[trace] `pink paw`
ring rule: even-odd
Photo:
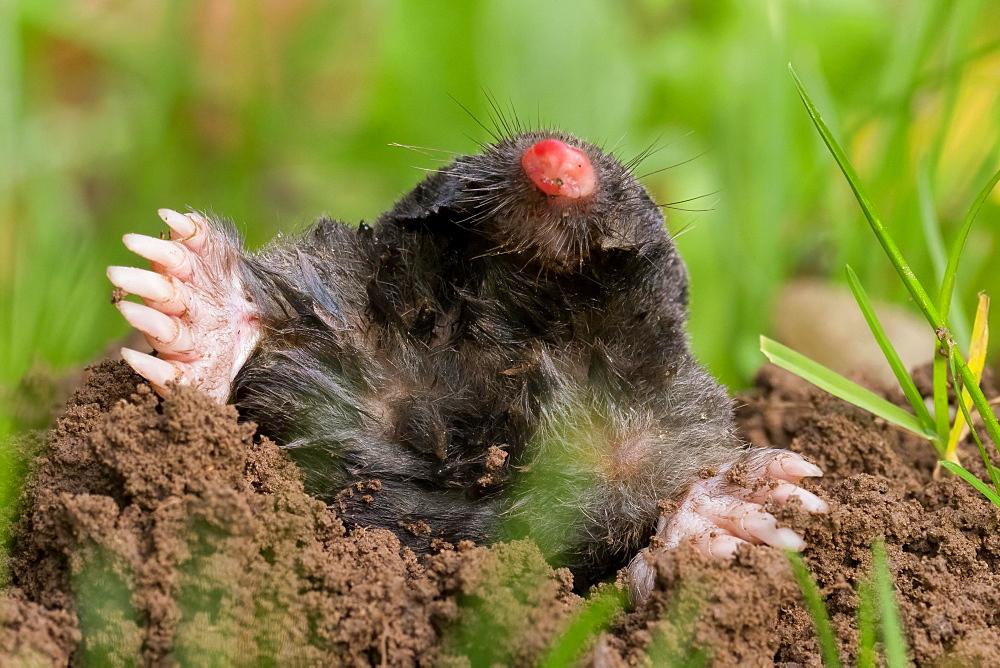
[[[163,208],[158,213],[170,228],[170,240],[129,233],[122,238],[127,248],[150,261],[152,271],[129,267],[109,266],[107,274],[112,283],[123,290],[142,298],[143,304],[119,300],[117,306],[127,321],[143,333],[147,341],[159,354],[154,356],[126,348],[121,351],[123,358],[163,396],[171,382],[195,386],[223,404],[228,399],[233,378],[249,356],[260,337],[259,321],[243,288],[238,266],[240,246],[198,213],[184,214]]]
[[[829,509],[826,502],[796,484],[804,478],[822,476],[822,470],[795,453],[778,449],[758,449],[748,453],[735,462],[722,468],[719,474],[693,483],[675,511],[660,518],[656,534],[661,550],[673,549],[684,540],[691,541],[704,555],[721,559],[732,558],[742,544],[763,544],[799,552],[806,544],[793,529],[778,527],[775,517],[764,510],[763,504],[769,500],[784,502],[795,497],[808,512],[824,512]],[[634,558],[629,567],[630,592],[634,602],[645,600],[651,592],[654,584],[654,572],[647,559],[651,551],[648,547]]]

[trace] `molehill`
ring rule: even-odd
[[[8,585],[0,598],[0,665],[94,663],[166,665],[211,660],[214,664],[351,665],[530,665],[539,661],[584,607],[567,570],[551,568],[530,540],[485,547],[440,543],[435,554],[419,559],[387,531],[345,529],[336,511],[304,494],[299,472],[281,450],[227,408],[182,387],[162,401],[120,361],[96,365],[45,437],[19,440],[24,455],[35,458],[8,560]],[[823,593],[844,655],[850,661],[856,648],[856,584],[871,572],[870,544],[881,535],[885,540],[912,660],[918,664],[989,665],[1000,653],[1000,512],[961,480],[933,478],[935,459],[930,446],[773,368],[762,369],[756,390],[738,397],[743,435],[756,445],[788,448],[813,458],[827,474],[808,486],[830,502],[831,513],[811,516],[791,504],[772,512],[803,531],[809,546],[803,554]],[[732,563],[713,563],[684,548],[659,557],[657,587],[650,603],[621,613],[585,646],[584,663],[605,666],[641,664],[651,651],[711,657],[715,665],[820,664],[813,626],[784,554],[767,547],[750,547]],[[374,479],[343,493],[363,497],[379,484]]]

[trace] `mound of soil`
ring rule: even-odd
[[[805,454],[825,469],[825,477],[807,485],[831,504],[829,514],[812,515],[792,506],[770,508],[780,520],[801,530],[808,546],[802,554],[823,594],[846,666],[856,663],[858,584],[872,574],[872,542],[884,536],[911,659],[918,665],[996,665],[1000,645],[1000,511],[967,484],[953,477],[934,479],[936,460],[931,444],[843,402],[774,367],[764,367],[757,376],[757,391],[743,396],[738,413],[745,437],[758,446],[783,447]],[[686,549],[657,557],[658,585],[651,604],[626,616],[598,645],[607,666],[641,662],[651,642],[660,637],[688,639],[691,647],[706,649],[716,666],[821,665],[813,621],[802,605],[800,590],[782,553],[757,546],[741,552],[732,564],[710,563]],[[963,464],[983,477],[985,473],[974,445],[963,450]],[[665,650],[684,651],[673,642],[660,641]]]
[[[345,529],[333,510],[304,494],[298,470],[275,445],[238,421],[236,412],[181,388],[163,402],[121,362],[95,366],[50,434],[35,463],[9,563],[9,585],[0,598],[0,665],[90,663],[171,665],[175,663],[329,665],[530,665],[573,625],[582,606],[568,571],[550,568],[530,540],[487,547],[440,544],[436,554],[419,559],[387,531]],[[828,474],[812,487],[832,504],[830,514],[814,517],[793,506],[776,509],[782,521],[802,529],[809,546],[803,554],[824,595],[846,659],[856,652],[856,585],[871,573],[871,542],[884,535],[913,661],[919,663],[989,664],[1000,652],[1000,512],[960,480],[933,478],[935,459],[929,446],[778,371],[768,369],[761,373],[757,392],[743,397],[740,416],[747,438],[759,445],[787,447],[812,457]],[[657,557],[658,586],[650,603],[620,614],[588,646],[584,662],[608,667],[674,658],[711,658],[715,665],[820,664],[814,629],[784,555],[768,547],[745,549],[732,564],[707,562],[685,548]],[[347,492],[365,497],[379,486],[371,481]]]

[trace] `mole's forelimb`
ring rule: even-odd
[[[156,357],[126,348],[121,351],[123,358],[162,395],[171,382],[195,386],[220,403],[228,400],[233,379],[259,341],[261,332],[255,306],[246,293],[238,266],[243,250],[235,230],[193,213],[186,215],[167,209],[158,212],[170,229],[170,240],[128,233],[123,240],[127,248],[150,262],[152,271],[128,267],[111,266],[106,273],[115,287],[143,298],[143,304],[120,300],[116,304],[127,321],[144,334],[147,341],[158,353]]]
[[[740,546],[747,544],[764,544],[798,552],[805,547],[804,541],[793,529],[778,527],[775,517],[763,509],[767,501],[784,502],[796,498],[808,512],[827,512],[827,502],[797,485],[803,478],[822,476],[822,469],[791,452],[779,449],[756,449],[748,451],[738,459],[718,467],[718,473],[692,483],[676,508],[659,518],[656,533],[658,547],[644,549],[633,558],[628,569],[629,594],[632,600],[638,602],[646,599],[652,591],[656,575],[649,561],[655,552],[673,549],[684,540],[692,541],[699,551],[710,557],[721,559],[733,558]]]

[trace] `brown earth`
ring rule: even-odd
[[[121,363],[106,362],[94,368],[42,446],[36,438],[21,441],[26,455],[37,454],[10,560],[9,586],[0,597],[0,665],[128,664],[447,665],[533,664],[542,658],[555,638],[562,637],[582,607],[567,571],[550,568],[530,541],[483,547],[441,544],[438,554],[418,559],[386,531],[347,530],[330,509],[304,494],[297,470],[276,446],[237,420],[236,412],[182,389],[162,402]],[[912,660],[919,665],[991,665],[1000,653],[1000,513],[961,480],[933,478],[935,459],[930,446],[779,371],[764,369],[755,392],[741,397],[740,419],[748,439],[759,445],[786,447],[808,455],[828,472],[813,488],[831,503],[831,513],[813,517],[793,506],[775,509],[783,521],[802,529],[809,546],[803,554],[822,591],[848,665],[856,652],[857,585],[871,573],[871,541],[884,535]],[[657,558],[658,586],[649,605],[615,615],[609,628],[588,644],[587,664],[609,666],[667,660],[711,661],[718,666],[820,665],[815,633],[784,555],[768,547],[745,549],[732,564],[709,563],[684,548]]]

